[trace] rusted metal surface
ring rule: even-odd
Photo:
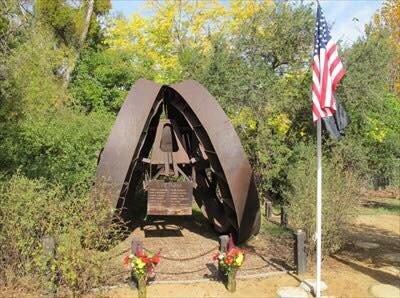
[[[254,233],[258,233],[260,222],[260,213],[259,200],[250,165],[239,138],[228,118],[213,96],[209,93],[207,89],[197,82],[192,80],[188,80],[171,86],[182,98],[188,105],[204,128],[211,142],[223,171],[229,189],[232,197],[238,225],[238,237],[239,241],[246,239]]]
[[[134,84],[129,93],[119,112],[115,123],[111,131],[101,156],[98,166],[96,176],[95,186],[105,188],[105,192],[110,196],[113,206],[116,207],[120,198],[121,193],[124,193],[125,184],[128,171],[135,154],[138,150],[143,132],[148,125],[149,119],[160,91],[161,86],[151,81],[140,79]]]
[[[148,184],[148,196],[147,215],[192,215],[193,185],[189,182],[165,182],[157,180],[151,180]]]
[[[163,137],[167,138],[172,136],[173,130],[168,133],[167,131],[157,132],[157,128],[166,121],[176,127],[176,149],[185,155],[179,175],[192,177],[193,196],[200,208],[219,233],[233,232],[238,241],[243,241],[259,231],[260,217],[258,196],[249,162],[233,127],[221,107],[205,88],[195,81],[186,81],[175,85],[162,87],[149,81],[139,80],[133,87],[118,116],[100,160],[97,173],[96,188],[100,181],[110,181],[110,184],[104,184],[113,199],[114,206],[128,210],[135,206],[136,191],[142,178],[145,167],[156,170],[161,167],[152,164],[151,159],[161,162],[161,158],[151,158],[152,153],[161,152],[160,143]],[[169,203],[165,205],[168,199],[167,191],[155,193],[148,183],[146,187],[149,192],[149,213],[154,214],[163,208],[162,214],[173,205],[179,206],[184,200]],[[165,148],[175,149],[168,138],[165,142]],[[163,110],[166,114],[167,120],[159,120]],[[145,160],[150,162],[143,166]],[[165,183],[163,180],[156,183]]]

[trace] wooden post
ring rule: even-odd
[[[294,253],[294,257],[296,269],[297,274],[299,275],[305,273],[307,270],[307,259],[305,243],[305,238],[306,234],[303,230],[299,229],[294,234],[295,240]]]
[[[219,236],[219,251],[222,252],[227,252],[229,240],[229,236],[227,235],[223,235]],[[218,261],[218,278],[225,283],[227,282],[227,277],[224,273]]]
[[[135,238],[133,238],[131,244],[131,253],[134,254],[136,253],[138,249],[143,249],[143,247],[141,241]]]
[[[266,219],[269,220],[272,216],[272,202],[268,200],[266,200],[265,205],[265,211]]]
[[[222,252],[226,252],[227,250],[229,240],[229,236],[227,235],[222,235],[220,236],[219,237],[219,246],[220,244],[219,250]]]

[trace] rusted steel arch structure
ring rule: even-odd
[[[134,84],[121,109],[99,160],[96,178],[95,188],[103,188],[110,196],[114,206],[121,210],[123,216],[130,217],[129,211],[134,207],[137,192],[141,187],[143,168],[142,159],[148,155],[153,145],[158,124],[163,112],[178,126],[189,140],[182,140],[189,158],[196,161],[194,165],[196,186],[193,190],[194,199],[217,232],[222,233],[233,232],[239,242],[246,240],[252,235],[258,233],[260,226],[260,213],[258,196],[250,165],[239,139],[227,116],[212,95],[200,83],[190,80],[169,86],[161,86],[149,81],[141,79]]]

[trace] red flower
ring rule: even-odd
[[[137,257],[141,257],[145,256],[144,250],[143,249],[141,245],[137,245],[136,249],[135,254]]]
[[[146,255],[142,255],[141,257],[140,255],[140,259],[146,264],[147,264],[151,261],[150,260]]]
[[[156,265],[160,262],[161,256],[160,257],[160,252],[159,252],[151,258],[151,262]]]
[[[233,257],[228,255],[225,259],[225,263],[228,265],[231,265],[233,263],[234,259]]]
[[[231,248],[228,252],[228,255],[232,256],[236,256],[241,252],[242,252],[240,248],[236,247]]]

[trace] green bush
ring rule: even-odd
[[[118,112],[129,90],[134,82],[144,75],[132,67],[131,56],[124,52],[106,49],[102,51],[86,51],[81,57],[74,72],[70,86],[70,90],[73,97],[74,106],[80,108],[86,112],[104,110],[114,112]]]
[[[2,253],[0,260],[0,286],[16,286],[21,285],[21,281],[28,279],[39,289],[44,289],[48,287],[49,283],[66,288],[74,293],[86,291],[92,287],[106,282],[112,272],[102,250],[106,249],[115,243],[119,237],[120,229],[118,222],[111,220],[110,206],[108,201],[100,197],[92,198],[88,195],[77,196],[73,191],[65,192],[63,187],[55,185],[50,185],[43,180],[32,180],[18,174],[1,183],[0,198],[2,203],[0,207],[0,216],[2,220],[0,227],[0,249]],[[56,243],[55,258],[49,258],[43,253],[42,238],[49,235],[54,238]]]
[[[357,209],[359,185],[356,177],[350,172],[344,170],[341,162],[331,158],[323,158],[323,209],[322,213],[323,225],[323,251],[326,253],[333,253],[342,247],[344,241],[345,233],[355,214]],[[309,245],[309,254],[313,255],[315,247],[313,239],[315,232],[316,196],[316,169],[315,146],[299,146],[296,151],[299,157],[298,161],[289,168],[288,177],[288,183],[291,187],[283,193],[288,207],[288,211],[289,225],[295,229],[302,229],[306,232]]]
[[[68,109],[64,109],[54,113],[43,114],[39,117],[33,117],[17,124],[7,123],[0,126],[0,168],[9,173],[14,173],[19,169],[23,174],[31,178],[43,177],[50,181],[60,183],[68,187],[79,184],[84,188],[88,187],[95,171],[98,154],[106,139],[114,118],[110,113],[93,113],[86,115]]]
[[[62,84],[62,81],[57,73],[62,66],[64,62],[71,54],[69,49],[62,47],[55,47],[55,41],[52,33],[40,26],[36,26],[34,31],[27,34],[26,40],[9,55],[6,60],[3,67],[7,69],[7,79],[12,86],[7,92],[11,92],[13,96],[6,96],[6,100],[2,103],[2,111],[1,116],[8,120],[14,120],[26,117],[30,117],[33,113],[37,113],[41,114],[59,107],[68,100],[69,96]]]

